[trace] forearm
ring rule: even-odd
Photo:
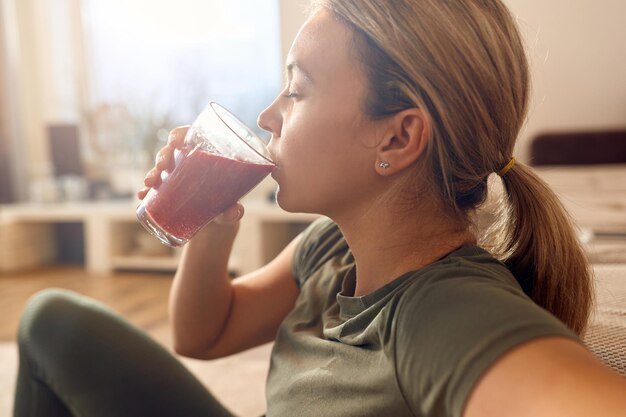
[[[193,355],[200,350],[207,349],[217,341],[228,318],[232,300],[232,287],[228,272],[228,261],[239,224],[235,223],[223,224],[211,223],[196,235],[185,247],[170,293],[170,316],[172,325],[174,347],[177,352],[187,355]]]

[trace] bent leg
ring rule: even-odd
[[[156,342],[104,306],[88,298],[64,290],[44,290],[29,301],[22,317],[18,337],[20,359],[14,411],[14,417],[39,416],[111,416],[192,417],[196,416],[233,417],[179,361]]]

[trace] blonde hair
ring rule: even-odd
[[[510,11],[498,0],[312,0],[312,10],[327,9],[353,29],[360,62],[369,80],[369,91],[364,103],[364,111],[373,118],[385,117],[407,108],[418,107],[427,113],[432,123],[432,138],[426,151],[441,199],[451,214],[469,224],[469,216],[487,197],[487,179],[492,172],[501,170],[511,159],[517,137],[526,117],[529,94],[529,69],[522,40]],[[591,274],[588,262],[568,216],[555,194],[530,168],[518,162],[503,178],[504,192],[497,220],[480,242],[509,267],[526,293],[539,305],[551,312],[580,335],[586,327],[592,299]]]

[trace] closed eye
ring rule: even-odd
[[[291,86],[291,82],[290,84],[286,86],[282,95],[283,97],[290,98],[295,98],[299,97],[299,95],[297,91]]]

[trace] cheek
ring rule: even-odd
[[[341,129],[333,128],[331,124],[319,122],[314,124],[310,123],[296,126],[286,131],[280,149],[281,162],[290,169],[291,173],[301,178],[305,178],[314,174],[316,178],[322,178],[326,175],[330,175],[346,156],[348,149],[346,145],[349,140]]]
[[[354,107],[344,103],[340,106],[329,105],[325,102],[326,106],[316,105],[301,106],[283,125],[280,138],[276,148],[281,170],[280,183],[284,191],[289,190],[289,194],[304,191],[317,193],[326,191],[333,193],[333,189],[349,189],[350,185],[345,183],[354,180],[354,175],[365,174],[371,150],[361,141],[363,133],[355,122],[358,112],[350,109]]]
[[[326,128],[327,124],[321,119],[315,120],[311,117],[293,117],[288,123],[284,124],[278,148],[279,157],[282,165],[291,170],[297,170],[315,162],[319,162],[329,150],[329,136]]]
[[[331,195],[349,193],[359,180],[363,180],[367,177],[369,156],[367,150],[351,138],[341,135],[332,129],[308,129],[296,137],[285,137],[280,153],[283,170],[282,184],[283,190],[298,194],[304,193],[313,198],[321,198],[326,194]]]
[[[355,134],[353,119],[354,113],[346,111],[347,106],[334,106],[316,102],[312,104],[304,105],[283,125],[281,151],[296,155],[300,153],[309,154],[314,153],[314,156],[328,154],[344,151],[346,146]]]

